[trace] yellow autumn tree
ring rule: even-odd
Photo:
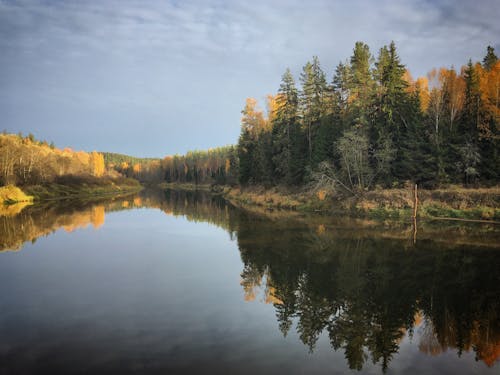
[[[270,129],[278,114],[279,108],[280,99],[279,98],[279,94],[277,95],[273,95],[269,94],[266,98],[267,116],[267,128]]]
[[[258,108],[257,100],[253,98],[247,98],[245,106],[242,112],[243,115],[241,120],[242,128],[244,129],[254,136],[264,129],[266,122],[262,110]]]
[[[89,163],[91,174],[94,176],[99,177],[103,176],[105,169],[104,159],[103,155],[95,151],[94,151],[90,153],[90,156]]]
[[[484,106],[484,115],[480,125],[479,123],[480,136],[482,138],[499,139],[499,135],[498,135],[500,124],[500,61],[497,61],[491,68],[489,71],[482,68],[479,70],[480,84],[480,89],[481,101]]]
[[[457,74],[453,67],[445,72],[444,86],[446,102],[445,103],[447,111],[449,125],[451,131],[453,129],[453,125],[463,107],[464,103],[465,91],[465,82],[462,75]]]
[[[420,103],[420,108],[423,113],[427,113],[427,112],[429,105],[430,98],[429,89],[428,79],[425,77],[420,77],[416,80],[415,85],[416,89],[418,90]]]
[[[135,175],[137,175],[141,172],[142,168],[141,164],[139,163],[137,163],[133,165],[133,171]]]

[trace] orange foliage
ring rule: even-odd
[[[245,107],[242,113],[243,115],[241,120],[243,129],[244,129],[253,135],[257,135],[265,128],[266,122],[264,118],[263,112],[257,106],[257,100],[253,98],[247,98]]]
[[[408,85],[408,88],[411,92],[411,89],[414,85],[414,81],[410,71],[407,68],[404,73],[402,78],[406,81]]]
[[[319,236],[320,235],[324,234],[326,230],[326,228],[324,224],[321,224],[317,226],[316,232]]]
[[[77,151],[79,152],[75,152],[75,157],[82,163],[86,165],[88,165],[90,160],[90,155],[87,153],[83,151]]]
[[[478,358],[484,361],[488,367],[492,367],[500,358],[500,341],[498,342],[490,342],[480,343],[478,346]]]
[[[421,111],[425,113],[428,110],[430,98],[429,92],[429,88],[428,79],[425,77],[419,77],[415,83],[415,85],[419,93],[419,95]]]
[[[268,286],[265,291],[265,303],[268,304],[277,304],[282,305],[283,303],[283,301],[276,296],[276,290],[274,287],[270,286]]]
[[[93,151],[90,155],[89,166],[90,164],[91,174],[94,176],[99,177],[103,176],[105,169],[104,159],[103,155],[97,152]]]
[[[104,224],[105,218],[105,210],[104,206],[94,206],[91,211],[91,213],[90,220],[94,228],[96,228],[96,229],[100,227]]]
[[[326,197],[327,193],[325,190],[321,190],[317,192],[317,196],[320,201],[324,201]]]
[[[497,61],[495,65],[493,65],[490,71],[485,70],[479,64],[477,69],[478,69],[480,80],[480,88],[481,100],[484,106],[485,112],[481,122],[478,124],[479,128],[479,134],[481,138],[499,138],[495,134],[495,130],[498,132],[500,124],[500,61]]]
[[[133,172],[136,174],[140,173],[142,168],[140,163],[136,163],[138,164],[134,164],[133,168]]]
[[[464,104],[465,90],[465,82],[462,76],[457,74],[453,68],[446,71],[445,78],[444,88],[447,98],[447,107],[449,115],[449,121],[450,127],[453,127],[453,124],[457,117],[459,113],[462,109]]]
[[[267,108],[267,124],[269,128],[275,120],[277,116],[279,107],[279,100],[278,95],[272,95],[268,94],[266,98]]]

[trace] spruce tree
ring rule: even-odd
[[[291,157],[292,141],[291,137],[292,127],[297,127],[298,93],[293,76],[288,68],[283,75],[278,93],[277,100],[278,108],[276,117],[272,126],[273,163],[274,161],[276,180],[279,182],[283,181],[289,184],[292,180],[290,168],[292,161]]]
[[[494,48],[490,46],[487,46],[487,53],[483,60],[483,66],[487,71],[491,70],[498,60],[498,58],[494,52]]]
[[[321,68],[318,57],[314,55],[312,63],[308,61],[303,68],[300,79],[302,85],[301,100],[301,108],[302,118],[307,137],[308,153],[309,163],[311,164],[313,157],[314,147],[314,143],[320,118],[325,113],[325,103],[327,87],[326,77]]]
[[[404,80],[405,66],[401,64],[400,59],[397,53],[395,43],[392,41],[389,47],[385,46],[381,48],[376,66],[375,73],[379,86],[376,98],[374,117],[370,133],[371,143],[375,151],[383,149],[386,142],[391,142],[396,151],[395,159],[392,165],[390,176],[386,175],[383,182],[388,183],[394,178],[397,180],[403,177],[401,173],[405,165],[397,165],[404,162],[404,153],[402,139],[405,135],[404,127],[408,127],[409,118],[405,110],[405,104],[407,100],[407,94],[406,90],[408,83]]]

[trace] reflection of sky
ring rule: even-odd
[[[70,232],[59,230],[16,253],[2,253],[0,261],[0,364],[0,370],[16,361],[21,367],[33,365],[29,358],[44,360],[36,364],[49,370],[54,366],[69,374],[72,370],[121,369],[122,373],[139,368],[173,368],[189,371],[243,373],[310,372],[341,373],[348,370],[342,351],[334,352],[330,346],[327,333],[323,332],[312,355],[301,342],[294,328],[284,339],[278,329],[274,306],[265,302],[261,292],[255,302],[245,303],[240,274],[243,268],[236,242],[231,241],[226,231],[211,224],[190,222],[183,216],[173,217],[152,209],[137,209],[107,213],[104,225],[97,230],[90,226]],[[407,336],[401,341],[399,352],[391,362],[388,373],[465,374],[495,372],[480,362],[475,362],[472,353],[464,353],[459,360],[454,349],[433,358],[418,351],[421,329],[416,327],[413,339]],[[380,374],[380,365],[373,365],[369,359],[363,368],[363,373]]]
[[[475,354],[472,350],[468,352],[463,352],[460,358],[457,354],[457,349],[449,349],[442,352],[435,356],[424,353],[418,348],[423,339],[423,323],[415,326],[413,336],[407,331],[399,344],[400,347],[396,359],[389,364],[390,372],[397,374],[414,374],[423,373],[431,375],[450,374],[474,374],[489,373],[494,374],[498,369],[488,368],[483,361],[475,362]]]
[[[381,46],[395,40],[403,61],[416,77],[435,67],[465,64],[469,58],[481,60],[489,43],[498,48],[500,4],[494,0],[484,0],[480,2],[443,0],[435,1],[340,1],[318,0],[305,2],[300,0],[259,1],[132,1],[1,1],[0,5],[0,111],[5,129],[12,132],[32,132],[41,139],[53,140],[59,146],[90,150],[104,150],[148,156],[156,156],[235,143],[239,133],[240,112],[247,96],[262,98],[278,89],[281,75],[288,65],[297,77],[302,66],[314,55],[318,55],[330,82],[336,64],[348,58],[356,41],[364,40],[375,54]]]

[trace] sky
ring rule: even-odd
[[[375,56],[381,47],[394,40],[402,61],[415,77],[424,75],[433,67],[459,67],[469,60],[481,61],[489,44],[500,53],[500,2],[496,0],[410,0],[406,1],[260,0],[244,1],[146,0],[0,1],[0,131],[32,133],[39,139],[55,142],[58,147],[71,147],[76,150],[117,152],[137,156],[156,157],[236,143],[239,135],[241,112],[247,97],[256,97],[263,106],[265,95],[277,92],[283,72],[289,66],[297,81],[303,65],[316,54],[330,82],[337,63],[349,58],[356,40],[366,42]]]

